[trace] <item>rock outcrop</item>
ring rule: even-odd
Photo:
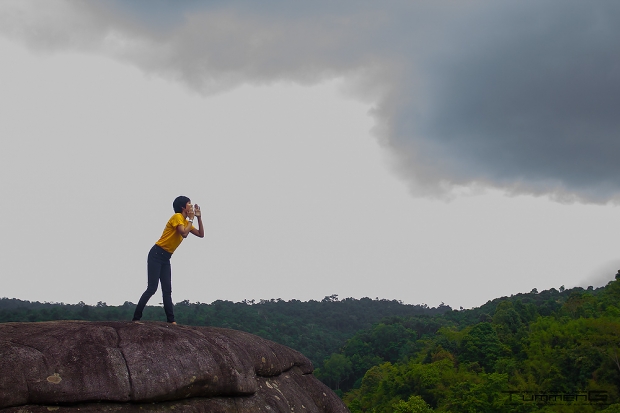
[[[297,351],[248,333],[223,328],[175,326],[166,323],[100,322],[58,321],[57,322],[0,324],[0,412],[97,412],[104,411],[127,412],[174,411],[179,412],[242,413],[267,412],[344,413],[348,411],[340,399],[328,388],[312,375],[313,367],[309,360]]]

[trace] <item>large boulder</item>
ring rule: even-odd
[[[179,326],[155,322],[99,322],[58,321],[37,323],[0,323],[0,412],[32,412],[67,411],[94,412],[98,411],[141,412],[173,410],[179,412],[243,413],[266,412],[344,413],[348,411],[340,399],[314,376],[312,363],[299,352],[248,333],[223,328]]]

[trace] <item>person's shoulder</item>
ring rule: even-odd
[[[186,221],[184,216],[180,213],[174,213],[176,214],[172,215],[168,222],[176,226],[182,224]]]

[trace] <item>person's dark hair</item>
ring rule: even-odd
[[[188,204],[186,203],[191,202],[189,198],[185,196],[178,196],[173,202],[173,208],[176,214],[177,213],[181,213],[183,209]]]

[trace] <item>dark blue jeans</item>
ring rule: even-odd
[[[148,301],[157,290],[159,282],[161,282],[162,293],[164,308],[168,322],[175,322],[173,305],[171,295],[172,291],[171,282],[171,270],[170,259],[172,254],[155,244],[149,252],[147,261],[148,281],[147,289],[142,295],[134,312],[133,321],[142,319],[142,313]]]

